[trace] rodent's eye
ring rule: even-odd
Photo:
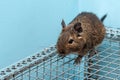
[[[74,40],[72,39],[71,39],[67,42],[70,44],[72,44]]]
[[[77,33],[77,37],[80,37],[82,35],[78,34]]]

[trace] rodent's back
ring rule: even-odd
[[[69,24],[76,24],[74,23],[80,22],[81,24],[81,26],[83,30],[82,34],[83,33],[82,35],[83,37],[86,41],[86,47],[84,47],[89,49],[93,48],[102,42],[105,36],[106,31],[104,26],[101,20],[99,20],[97,16],[95,14],[91,13],[84,12],[80,14]]]

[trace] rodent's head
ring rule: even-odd
[[[85,42],[84,38],[83,37],[83,32],[82,34],[83,30],[81,26],[81,23],[79,22],[73,23],[75,24],[69,24],[67,27],[64,21],[63,19],[61,23],[62,27],[62,30],[60,35],[58,39],[56,47],[59,54],[64,55],[66,55],[73,52],[78,52],[82,49]]]

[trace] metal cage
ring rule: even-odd
[[[0,73],[0,80],[120,80],[120,29],[117,29],[111,28],[110,27],[105,29],[107,30],[106,37],[101,45],[97,48],[98,52],[97,54],[92,56],[88,53],[88,55],[84,56],[84,57],[79,65],[73,65],[74,59],[77,56],[75,55],[69,55],[64,58],[58,57],[57,53],[56,55],[56,50],[54,46],[47,48],[42,51],[37,53],[22,60],[17,62],[18,63],[13,64],[8,67],[1,70]]]

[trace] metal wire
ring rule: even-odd
[[[84,57],[79,65],[74,65],[73,62],[77,55],[69,55],[64,58],[58,57],[57,53],[56,55],[56,50],[54,46],[46,49],[40,52],[26,58],[6,68],[1,70],[0,73],[0,80],[120,80],[120,30],[112,28],[107,28],[107,32],[106,37],[102,44],[97,48],[98,52],[96,55],[91,56],[91,54],[90,52]]]

